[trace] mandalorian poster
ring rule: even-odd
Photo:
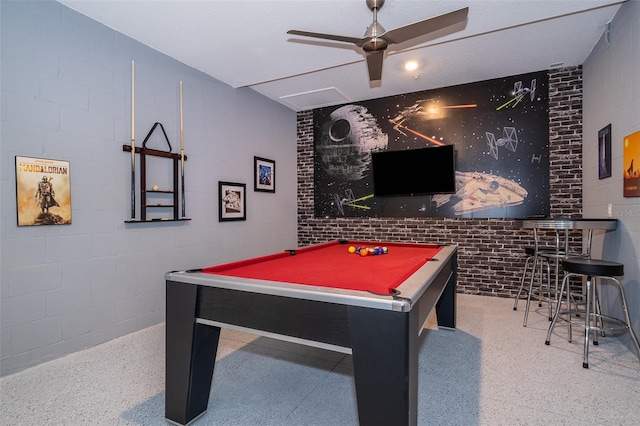
[[[64,161],[16,156],[16,184],[17,218],[18,226],[45,225],[59,225],[71,223],[71,208],[69,162]]]
[[[522,75],[378,99],[352,104],[315,109],[313,114],[314,134],[315,217],[427,217],[512,218],[549,214],[549,145],[548,72],[542,71]],[[371,153],[377,151],[414,149],[454,144],[456,155],[455,168],[456,192],[449,194],[380,197],[375,196],[371,166]]]

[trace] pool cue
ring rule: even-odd
[[[134,61],[132,61],[131,76],[131,218],[135,220],[135,150],[135,66]]]
[[[182,207],[182,215],[183,219],[186,215],[185,202],[184,175],[184,135],[183,112],[183,90],[182,81],[180,81],[180,140],[181,162],[181,185]]]

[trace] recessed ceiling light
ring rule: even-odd
[[[404,69],[407,71],[415,71],[418,67],[418,63],[415,61],[407,61],[404,66]]]

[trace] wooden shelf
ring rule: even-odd
[[[140,220],[136,220],[134,219],[130,220],[126,220],[123,222],[131,224],[138,223],[153,223],[174,222],[178,222],[189,221],[192,219],[188,218],[181,218],[179,219],[158,219]]]
[[[125,220],[125,223],[139,223],[172,222],[187,221],[191,219],[179,217],[179,208],[180,204],[179,197],[178,175],[179,169],[179,161],[187,161],[187,156],[171,152],[171,146],[167,138],[168,151],[146,148],[146,142],[156,126],[160,125],[166,138],[166,134],[161,124],[157,122],[146,137],[142,147],[135,147],[134,154],[139,154],[140,180],[140,219],[135,219]],[[147,157],[157,157],[169,160],[172,164],[172,176],[171,189],[159,189],[155,190],[151,188],[147,189]],[[147,219],[147,209],[172,209],[173,211],[170,218],[159,218]],[[129,145],[123,145],[123,152],[132,152],[132,147]],[[148,201],[154,201],[156,200],[164,202],[161,204],[148,204]],[[171,195],[171,200],[164,196],[166,194]],[[167,202],[171,202],[171,204],[163,204]],[[182,213],[184,216],[184,205]]]

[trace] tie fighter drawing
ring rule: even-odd
[[[523,87],[522,81],[518,81],[514,83],[514,89],[512,93],[513,98],[504,104],[495,109],[498,110],[507,107],[515,108],[528,93],[532,102],[535,98],[536,86],[536,79],[532,79],[530,87]]]
[[[499,158],[498,152],[498,148],[503,146],[510,151],[515,152],[517,148],[518,142],[517,133],[515,127],[504,127],[503,129],[504,137],[500,138],[496,140],[495,135],[490,132],[485,132],[490,153],[496,160]]]
[[[370,210],[371,207],[364,205],[358,203],[360,202],[373,197],[373,194],[367,195],[359,198],[355,198],[354,192],[350,189],[346,189],[344,192],[345,196],[343,198],[338,194],[333,194],[334,200],[334,204],[339,210],[340,214],[345,215],[344,206],[347,206],[363,210]]]

